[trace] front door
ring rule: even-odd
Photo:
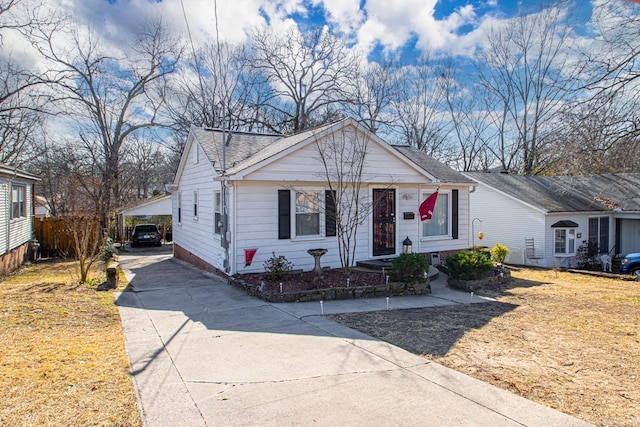
[[[396,253],[395,244],[396,239],[395,234],[395,189],[373,189],[373,256],[392,255]]]

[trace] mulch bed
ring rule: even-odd
[[[369,286],[385,284],[386,279],[381,272],[365,272],[357,270],[352,270],[349,275],[345,274],[341,269],[326,269],[321,277],[317,277],[312,271],[302,272],[291,272],[286,274],[280,279],[268,279],[262,274],[250,274],[239,276],[239,279],[253,285],[259,286],[264,284],[264,290],[270,292],[276,292],[285,293],[309,290],[345,287]]]

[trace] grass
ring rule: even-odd
[[[0,388],[4,401],[0,408],[0,425],[22,426],[45,425],[86,426],[137,426],[142,425],[130,376],[119,315],[112,292],[96,292],[94,286],[78,284],[74,262],[47,262],[28,266],[13,276],[4,278],[0,285]],[[105,276],[98,267],[90,276],[95,284]]]
[[[640,282],[545,270],[524,269],[512,272],[513,279],[510,284],[480,292],[497,299],[492,303],[334,316],[336,320],[424,356],[439,363],[566,413],[601,426],[640,426]]]

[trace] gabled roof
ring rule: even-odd
[[[239,172],[251,166],[255,165],[272,157],[312,137],[319,135],[332,128],[338,126],[343,122],[350,119],[345,119],[338,122],[325,125],[287,137],[282,137],[279,139],[275,140],[260,151],[231,168],[228,169],[228,173],[231,174]]]
[[[0,176],[7,177],[12,178],[10,177],[15,177],[28,180],[35,181],[40,181],[41,179],[37,176],[25,171],[3,163],[0,163]]]
[[[245,161],[275,142],[284,138],[282,135],[270,134],[263,134],[240,132],[230,132],[218,129],[192,127],[191,131],[195,138],[199,143],[208,159],[214,166],[217,171],[221,171],[223,167],[223,139],[230,138],[225,154],[226,160],[226,169],[229,170],[235,167],[239,163]]]
[[[166,203],[170,208],[171,204],[171,195],[160,194],[137,202],[120,209],[118,212],[119,214],[128,215],[135,211],[140,210],[144,210],[144,208],[152,206],[161,205]],[[169,214],[171,212],[169,208]]]
[[[615,174],[572,176],[558,176],[554,177],[517,175],[496,173],[470,172],[464,174],[471,178],[492,188],[548,213],[563,212],[572,212],[611,211],[616,210],[636,212],[640,212],[640,174]]]
[[[442,183],[473,184],[473,180],[458,172],[413,146],[407,146],[393,145],[392,147],[426,171],[427,171]]]
[[[263,134],[240,132],[224,132],[219,129],[191,128],[191,136],[199,143],[208,159],[218,173],[222,172],[223,154],[223,139],[230,137],[229,143],[226,148],[226,172],[228,176],[233,175],[239,176],[250,171],[254,167],[286,154],[290,150],[294,150],[308,142],[348,126],[352,126],[361,131],[368,132],[352,118],[346,118],[336,122],[324,125],[290,136],[286,136],[274,134]],[[417,171],[421,172],[429,179],[435,179],[441,183],[471,184],[475,182],[412,146],[391,146],[375,135],[370,134],[391,156],[395,156]],[[185,158],[181,162],[181,167],[184,166]]]

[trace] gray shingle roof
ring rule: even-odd
[[[42,180],[39,177],[24,170],[20,169],[14,167],[4,163],[0,163],[0,176],[7,177],[16,177],[29,180],[38,181]]]
[[[250,158],[275,142],[284,138],[282,135],[238,132],[232,132],[230,141],[226,151],[226,163],[227,170],[234,168],[237,164]],[[229,133],[223,133],[221,129],[195,128],[190,129],[203,149],[208,159],[219,172],[222,168],[223,158],[223,137],[228,137]]]
[[[428,155],[424,152],[412,146],[408,146],[392,145],[392,147],[401,153],[406,157],[415,163],[427,172],[432,175],[443,183],[474,184],[473,180],[458,172],[448,166]]]
[[[640,211],[640,174],[614,174],[575,176],[560,176],[554,177],[517,175],[494,173],[473,172],[465,174],[475,180],[485,184],[547,212],[571,212],[610,211],[616,209],[624,211]]]
[[[295,145],[338,124],[339,122],[322,126],[294,135],[275,140],[270,144],[266,146],[261,150],[257,152],[252,156],[247,158],[228,170],[229,175],[230,174],[236,173],[278,154]]]
[[[353,119],[344,119],[340,121],[325,125],[294,135],[286,137],[282,135],[232,132],[231,139],[226,151],[227,174],[234,174],[270,158],[290,148],[307,139],[324,132],[333,127],[340,127],[343,122],[349,122]],[[456,171],[414,147],[406,146],[390,146],[443,183],[474,184],[473,180]],[[219,129],[192,128],[195,137],[202,147],[208,159],[219,172],[222,167],[222,150],[223,132]]]

